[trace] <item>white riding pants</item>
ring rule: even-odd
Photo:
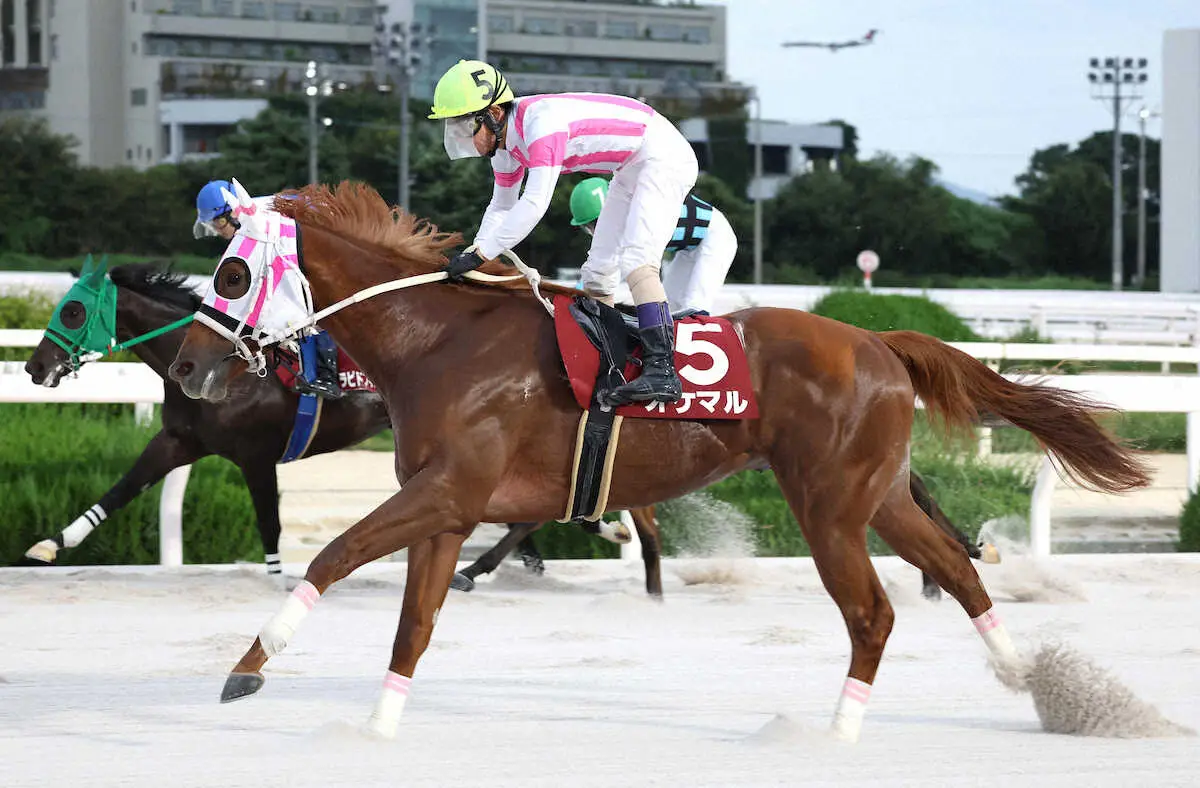
[[[694,247],[676,253],[671,261],[666,263],[663,275],[663,282],[672,312],[687,309],[694,309],[714,313],[717,298],[737,251],[738,245],[733,229],[722,213],[714,208],[707,232],[701,243]]]

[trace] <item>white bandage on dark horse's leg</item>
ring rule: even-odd
[[[652,265],[643,265],[630,273],[626,280],[634,299],[635,304],[662,303],[667,301],[666,292],[660,279],[658,266]]]

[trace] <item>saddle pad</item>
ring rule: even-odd
[[[341,389],[348,392],[376,392],[376,387],[351,358],[339,347],[338,352],[338,376]],[[294,388],[295,379],[297,375],[299,360],[294,358],[291,354],[286,354],[286,360],[278,365],[275,370],[278,377],[285,386],[290,389]]]
[[[675,366],[681,380],[683,395],[676,403],[636,403],[616,408],[616,414],[626,418],[662,418],[700,420],[719,419],[735,420],[757,418],[758,414],[744,347],[729,320],[718,317],[694,315],[675,322]],[[590,408],[600,365],[600,354],[571,314],[571,297],[557,294],[554,299],[557,341],[575,399],[583,410]],[[641,368],[631,363],[624,370],[626,380],[634,379]],[[639,347],[632,355],[641,356]]]

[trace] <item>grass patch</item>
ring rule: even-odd
[[[54,535],[94,504],[131,466],[160,425],[141,427],[134,422],[132,405],[64,404],[0,404],[0,519],[6,526],[0,533],[0,566],[18,560],[34,542]],[[184,501],[184,560],[189,563],[229,562],[241,559],[262,560],[262,551],[250,498],[237,468],[221,458],[203,458],[193,467]],[[80,546],[60,553],[62,564],[150,564],[159,562],[158,507],[161,482],[143,493],[99,526]]]
[[[948,341],[978,341],[979,337],[955,314],[943,306],[923,297],[894,295],[877,295],[859,291],[842,290],[832,292],[822,298],[811,308],[813,313],[873,331],[882,331],[902,329],[918,331]]]

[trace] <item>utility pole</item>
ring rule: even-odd
[[[319,182],[318,154],[319,138],[319,130],[317,116],[319,96],[327,96],[331,94],[333,89],[332,81],[324,76],[325,67],[310,60],[307,64],[305,75],[305,91],[308,105],[309,145],[308,180],[311,185]],[[327,118],[325,125],[329,125]]]
[[[413,76],[417,73],[424,59],[422,52],[429,51],[436,40],[436,25],[424,27],[418,22],[394,22],[388,27],[382,19],[387,7],[382,5],[377,7],[375,54],[395,70],[395,84],[398,92],[400,108],[399,127],[397,202],[403,210],[410,211],[410,152],[411,116],[409,104]]]
[[[754,175],[754,239],[753,262],[753,283],[760,286],[763,282],[763,262],[762,258],[763,248],[762,207],[762,137],[761,96],[756,86],[754,92],[754,99],[756,107],[755,114]]]
[[[1144,286],[1146,274],[1146,203],[1147,194],[1146,175],[1146,121],[1152,117],[1158,117],[1160,113],[1154,112],[1143,106],[1138,113],[1139,121],[1138,211],[1138,233],[1137,272],[1135,280],[1135,288],[1141,290]]]
[[[1107,101],[1111,99],[1113,115],[1112,177],[1113,187],[1112,252],[1112,287],[1115,292],[1123,288],[1123,207],[1122,184],[1122,144],[1120,126],[1123,100],[1132,100],[1140,97],[1137,93],[1138,87],[1147,81],[1146,59],[1108,57],[1104,59],[1102,66],[1100,58],[1090,58],[1089,82],[1093,85],[1093,97]],[[1123,85],[1128,92],[1123,94]]]

